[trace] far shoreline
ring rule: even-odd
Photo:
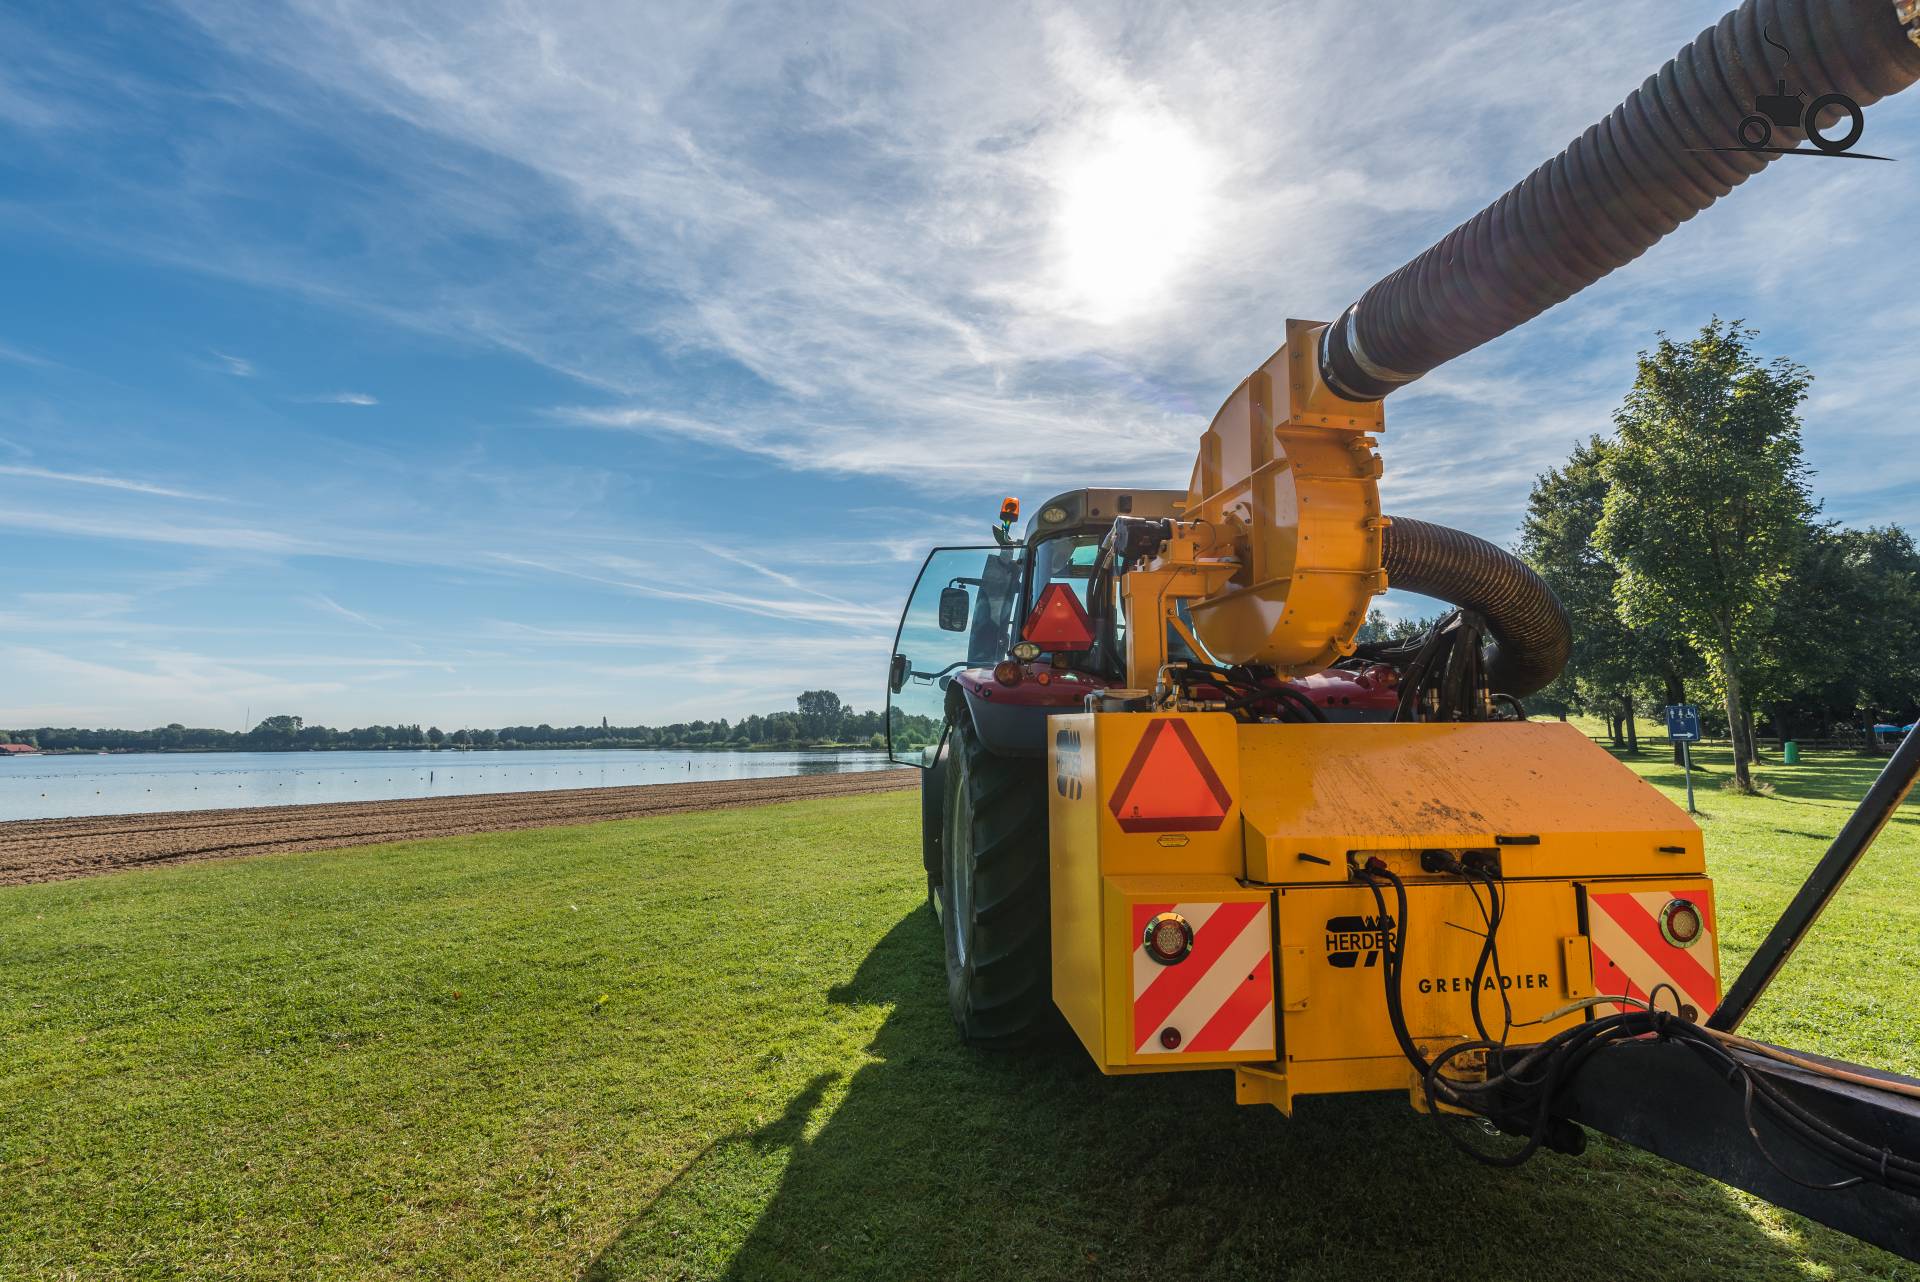
[[[805,753],[886,752],[888,748],[867,743],[695,744],[646,745],[629,743],[573,742],[557,743],[494,745],[489,747],[412,745],[363,745],[274,747],[265,745],[243,747],[75,748],[37,749],[30,753],[0,754],[0,761],[58,757],[269,754],[284,755],[360,752],[441,754],[462,755],[481,752],[619,751],[690,753],[749,753],[784,752]]]

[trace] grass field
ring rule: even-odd
[[[0,1278],[1291,1278],[1909,1278],[1919,1270],[1642,1155],[1601,1142],[1578,1160],[1549,1154],[1517,1173],[1470,1165],[1400,1099],[1309,1099],[1294,1119],[1236,1106],[1222,1074],[1102,1080],[1072,1045],[1007,1059],[956,1047],[945,1015],[936,929],[922,901],[912,793],[220,863],[0,890]],[[1920,815],[1902,814],[1749,1028],[1762,1037],[1918,1072]],[[1878,765],[1845,758],[1764,769],[1778,795],[1743,799],[1716,790],[1727,763],[1709,751],[1703,799],[1729,968],[1741,961]],[[1636,767],[1671,791],[1679,776],[1652,747]]]

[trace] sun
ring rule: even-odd
[[[1158,300],[1201,240],[1211,175],[1210,157],[1189,130],[1163,112],[1128,107],[1106,118],[1061,175],[1055,227],[1060,278],[1069,308],[1101,322],[1120,321],[1145,310]]]

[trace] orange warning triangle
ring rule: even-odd
[[[1083,651],[1092,647],[1093,635],[1089,619],[1078,598],[1065,582],[1057,582],[1046,586],[1022,628],[1022,637],[1048,651]]]
[[[1186,722],[1176,717],[1152,721],[1122,774],[1108,804],[1123,831],[1132,832],[1217,831],[1233,804],[1230,795],[1203,753]]]

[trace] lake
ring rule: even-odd
[[[697,752],[636,749],[531,751],[361,751],[27,756],[0,760],[0,821],[169,811],[570,789],[874,770],[890,766],[884,751]]]

